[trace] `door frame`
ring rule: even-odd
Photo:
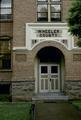
[[[60,92],[60,65],[59,64],[47,63],[49,64],[45,63],[41,63],[40,65],[39,63],[39,70],[38,75],[39,73],[39,78],[38,78],[39,80],[38,85],[39,83],[38,87],[39,85],[39,92]],[[48,66],[48,77],[51,76],[52,72],[51,74],[51,66],[57,66],[58,68],[58,73],[55,74],[59,74],[58,75],[58,89],[56,90],[54,89],[53,91],[51,88],[51,83],[48,79],[48,85],[49,83],[48,88],[48,90],[43,90],[45,91],[41,90],[41,82],[40,78],[41,74],[41,66]],[[53,73],[54,76],[55,73],[54,73]]]

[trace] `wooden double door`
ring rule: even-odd
[[[39,67],[39,91],[42,92],[59,92],[60,90],[60,68],[59,64],[40,64]]]

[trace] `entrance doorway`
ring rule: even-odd
[[[36,77],[35,82],[35,93],[45,93],[52,92],[50,93],[55,92],[60,92],[64,90],[64,73],[65,63],[64,56],[61,51],[57,48],[53,47],[49,46],[51,47],[45,47],[40,50],[37,54],[37,56],[35,62],[35,79]]]
[[[57,64],[40,64],[39,67],[39,88],[40,92],[59,92],[60,90],[60,78],[59,80],[60,76],[60,72],[59,65]]]

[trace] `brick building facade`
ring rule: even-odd
[[[47,93],[64,93],[70,97],[71,98],[81,98],[81,92],[80,94],[81,88],[81,49],[77,47],[76,43],[76,39],[68,32],[68,27],[66,19],[68,15],[68,11],[70,7],[72,4],[72,0],[1,0],[0,7],[0,88],[1,94],[7,92],[5,93],[10,93],[12,96],[13,100],[18,99],[27,99],[25,100],[31,99],[34,94]]]

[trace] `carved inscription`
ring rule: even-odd
[[[38,30],[36,31],[37,37],[61,37],[62,35],[62,30],[57,29],[51,30],[53,29],[47,29],[43,30]]]

